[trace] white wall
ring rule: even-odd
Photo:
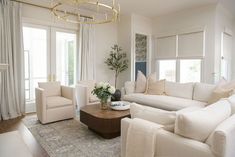
[[[208,5],[210,6],[199,7],[201,8],[196,8],[188,10],[181,11],[176,13],[162,16],[154,18],[153,21],[153,34],[157,36],[160,35],[169,34],[175,34],[199,27],[204,27],[205,29],[205,54],[204,63],[203,82],[213,83],[215,78],[214,77],[214,56],[215,46],[214,48],[215,43],[214,39],[215,35],[215,19],[216,5]],[[153,62],[152,67],[152,71],[156,71],[155,62]],[[154,59],[154,53],[153,55],[152,59],[153,57]]]
[[[27,5],[22,5],[22,10],[23,22],[34,24],[44,25],[56,27],[61,28],[65,28],[69,29],[78,30],[78,25],[65,22],[61,20],[59,20],[55,17],[54,16],[49,10],[36,7]]]
[[[95,32],[95,36],[94,43],[95,41],[94,49],[95,59],[96,65],[95,63],[96,73],[96,80],[99,81],[107,81],[114,85],[114,72],[108,69],[107,65],[104,63],[106,59],[109,55],[111,48],[114,44],[117,44],[117,24],[115,23],[110,23],[108,24],[94,25]]]
[[[149,47],[148,49],[149,53],[148,57],[149,61],[148,63],[151,65],[151,46],[152,26],[152,20],[149,18],[142,16],[134,14],[130,14],[132,15],[123,15],[121,16],[121,20],[118,24],[118,43],[124,50],[127,54],[129,61],[129,68],[124,72],[120,76],[119,82],[118,85],[119,88],[123,86],[125,81],[126,81],[134,80],[135,71],[134,67],[135,49],[135,35],[136,33],[140,34],[147,35],[149,39]],[[150,65],[149,67],[148,71],[151,71],[151,66]]]
[[[233,71],[232,75],[232,79],[235,80],[235,18],[233,21],[233,51],[232,55],[233,59],[232,64],[232,73]]]
[[[222,40],[222,33],[225,32],[229,34],[234,36],[233,27],[233,18],[232,16],[222,5],[218,4],[216,8],[216,12],[215,27],[215,55],[214,62],[218,64],[215,64],[214,66],[214,70],[216,73],[217,74],[215,78],[215,82],[219,81],[220,79],[221,67],[220,69],[221,55],[222,46],[221,48]],[[233,63],[235,60],[234,58],[232,61]],[[232,73],[231,76],[233,75]]]
[[[134,80],[135,73],[135,69],[133,68],[135,64],[135,35],[137,34],[141,34],[146,35],[148,39],[147,58],[147,74],[149,74],[151,73],[152,55],[152,21],[151,19],[140,15],[134,14],[132,14],[132,41],[133,39],[132,46],[132,53],[131,57],[132,65],[132,80]]]
[[[121,46],[123,50],[123,52],[126,52],[127,56],[128,61],[129,59],[128,69],[119,75],[118,82],[117,84],[118,88],[121,88],[124,84],[125,81],[130,81],[131,79],[131,62],[132,40],[132,28],[131,30],[132,24],[131,24],[132,22],[131,15],[123,15],[122,14],[121,19],[118,23],[118,33],[117,37],[119,46]]]

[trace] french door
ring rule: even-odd
[[[28,24],[24,24],[23,29],[24,54],[25,60],[25,84],[26,112],[36,112],[35,101],[35,89],[38,85],[38,82],[56,81],[60,81],[62,85],[73,85],[76,83],[77,69],[76,67],[77,63],[77,36],[76,31],[67,30]]]

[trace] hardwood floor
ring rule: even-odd
[[[23,123],[22,120],[25,117],[20,117],[15,119],[4,121],[0,121],[0,133],[5,133],[11,131],[16,131],[18,130],[23,139],[25,143],[28,147],[30,151],[34,157],[49,157],[48,153],[46,152],[36,140],[31,133]]]

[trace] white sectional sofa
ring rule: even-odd
[[[156,132],[156,136],[154,144],[154,157],[234,157],[235,155],[235,94],[229,98],[224,99],[217,102],[204,108],[192,107],[178,111],[166,111],[157,109],[156,111],[153,107],[141,106],[143,107],[137,105],[137,109],[138,107],[144,108],[144,112],[133,111],[131,112],[136,112],[132,118],[140,118],[146,120],[146,124],[148,121],[152,121],[150,128],[155,126],[169,126],[169,124],[173,124],[174,129],[172,130],[167,127],[163,127]],[[128,132],[133,119],[126,118],[121,121],[121,157],[130,157],[126,155],[127,147],[127,137],[132,135]],[[132,145],[136,148],[136,143]]]
[[[187,107],[194,106],[204,107],[208,102],[210,97],[216,86],[214,85],[202,83],[178,83],[170,82],[166,81],[165,86],[165,95],[150,95],[143,93],[135,93],[135,82],[126,82],[124,87],[122,90],[123,95],[122,99],[125,101],[134,102],[139,104],[153,107],[170,111],[174,111],[182,109]]]

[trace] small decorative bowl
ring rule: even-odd
[[[117,101],[115,102],[111,102],[110,107],[111,109],[116,110],[127,110],[131,107],[130,106],[129,102],[121,101]]]

